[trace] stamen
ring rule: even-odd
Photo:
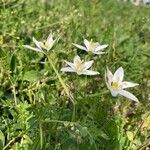
[[[76,64],[76,68],[78,69],[81,68],[83,61],[78,61]]]
[[[91,42],[90,45],[90,51],[92,51],[96,49],[99,44],[100,43],[95,42],[97,43],[92,42],[94,43]]]
[[[111,84],[112,88],[118,88],[118,82],[112,82]]]

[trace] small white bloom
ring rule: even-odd
[[[112,95],[112,96],[116,97],[119,94],[124,96],[134,101],[139,102],[137,98],[131,93],[123,89],[125,89],[131,87],[137,86],[138,84],[130,82],[123,81],[124,75],[124,71],[122,67],[118,68],[114,74],[114,76],[111,71],[107,68],[107,70],[105,74],[105,78],[106,84]]]
[[[101,52],[109,45],[101,45],[97,42],[88,41],[87,39],[84,39],[84,45],[86,46],[83,46],[73,43],[73,45],[80,49],[84,50],[88,52],[91,52],[95,54],[103,54],[106,52]]]
[[[150,5],[150,0],[143,0],[143,3],[146,5]]]
[[[93,60],[91,61],[83,62],[83,60],[81,60],[81,59],[78,55],[74,57],[74,59],[73,63],[66,61],[65,61],[68,66],[69,67],[65,67],[61,69],[61,71],[66,72],[75,72],[79,75],[83,74],[84,75],[96,75],[100,73],[95,71],[89,70],[88,70],[92,65],[94,61]]]
[[[50,33],[47,39],[48,40],[42,41],[44,42],[38,41],[33,37],[34,38],[32,38],[35,45],[36,45],[36,49],[35,47],[32,47],[28,45],[23,45],[23,47],[33,50],[39,52],[44,52],[45,49],[48,53],[49,51],[53,46],[57,39],[54,40],[53,37],[52,33],[51,35]]]
[[[149,5],[150,4],[150,0],[131,0],[131,4],[132,3],[137,6],[139,5],[143,5],[141,4],[145,5]]]

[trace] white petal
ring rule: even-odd
[[[50,33],[47,39],[47,44],[51,44],[54,40],[53,39],[53,35],[51,34]]]
[[[110,91],[111,87],[107,80],[107,72],[105,70],[105,76],[104,76],[107,87]]]
[[[111,90],[111,93],[113,97],[116,97],[118,94],[118,90]]]
[[[33,36],[32,40],[33,38],[33,41],[38,48],[41,49],[41,42],[37,41]]]
[[[48,51],[53,47],[54,43],[53,41],[52,43],[48,44],[48,46],[47,51]]]
[[[43,47],[45,49],[44,43],[40,42],[38,43],[41,50]]]
[[[114,74],[113,79],[114,82],[120,82],[118,83],[122,82],[124,75],[124,71],[122,67],[119,67]]]
[[[113,79],[113,74],[112,73],[108,68],[107,66],[107,70],[106,77],[107,75],[109,85],[111,86],[111,83]]]
[[[23,47],[33,50],[39,52],[44,52],[40,49],[31,47],[32,46],[27,45],[23,45]]]
[[[139,102],[137,98],[131,93],[127,91],[123,90],[119,91],[119,93],[120,94],[136,102]]]
[[[53,40],[53,37],[51,33],[48,37],[46,43],[47,41],[48,49],[47,48],[48,52],[53,46],[57,39]]]
[[[74,62],[73,60],[74,65],[82,61],[81,60],[81,59],[77,54],[74,58]]]
[[[87,39],[84,39],[84,43],[87,49],[89,49],[90,43]]]
[[[121,85],[123,89],[126,88],[138,86],[139,84],[125,81],[121,83]]]
[[[100,45],[94,50],[96,51],[100,51],[106,48],[107,47],[109,46],[107,45]]]
[[[48,47],[47,52],[48,50],[49,52],[50,48],[51,50],[54,45],[55,41],[52,42],[52,43],[48,45]]]
[[[66,61],[65,62],[66,64],[70,66],[70,67],[74,69],[74,64],[70,62]]]
[[[92,60],[93,61],[88,61],[83,64],[85,69],[85,70],[89,69],[92,65],[94,61]]]
[[[87,75],[98,75],[100,73],[95,71],[90,70],[86,70],[82,72],[82,74]]]
[[[61,69],[61,71],[66,72],[75,72],[75,70],[73,68],[69,67],[65,67]]]
[[[83,46],[73,43],[72,42],[73,45],[80,49],[87,51],[87,48]]]
[[[93,51],[94,54],[98,54],[99,55],[107,53],[105,52],[97,51]]]

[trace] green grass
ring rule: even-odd
[[[137,7],[129,3],[125,3],[112,0],[93,0],[89,1],[83,0],[32,0],[28,1],[22,0],[2,0],[0,3],[0,96],[0,150],[41,150],[134,150],[145,147],[148,149],[150,138],[150,97],[149,93],[150,85],[150,73],[149,69],[150,65],[150,21],[149,17],[150,11],[148,7]],[[129,90],[137,96],[140,102],[139,104],[135,103],[127,98],[120,96],[113,98],[107,88],[104,80],[104,76],[106,65],[114,72],[118,67],[122,66],[125,71],[125,80],[139,83],[138,87]],[[59,41],[50,53],[50,57],[61,77],[72,94],[73,94],[76,105],[76,111],[72,121],[73,109],[73,105],[66,94],[53,69],[49,64],[45,55],[23,48],[22,45],[26,44],[33,45],[32,38],[34,35],[39,40],[47,37],[49,32],[53,32],[56,37],[60,37]],[[80,55],[83,59],[87,60],[94,59],[95,61],[93,69],[99,71],[101,75],[88,77],[74,74],[66,74],[59,71],[64,65],[64,60],[71,61],[76,54]],[[89,55],[83,51],[75,48],[72,43],[82,44],[84,38],[92,39],[103,44],[108,44],[109,46],[106,50],[107,54],[99,56]]]

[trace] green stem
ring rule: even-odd
[[[47,57],[50,64],[57,76],[59,80],[65,91],[67,95],[70,99],[73,105],[73,112],[72,117],[72,121],[74,121],[75,115],[75,104],[74,99],[70,94],[68,89],[60,75],[55,66],[53,63],[53,62],[48,54],[47,53]]]
[[[6,7],[5,6],[5,2],[6,1],[2,0],[3,6],[4,11]]]
[[[40,135],[40,149],[44,148],[43,147],[43,134],[42,127],[41,123],[39,123]]]
[[[16,90],[14,86],[13,87],[13,91],[15,104],[17,107],[17,101],[16,94]]]
[[[44,119],[46,120],[41,120],[42,123],[59,123],[63,124],[66,123],[70,123],[73,124],[71,123],[77,124],[74,122],[66,121],[56,120]]]

